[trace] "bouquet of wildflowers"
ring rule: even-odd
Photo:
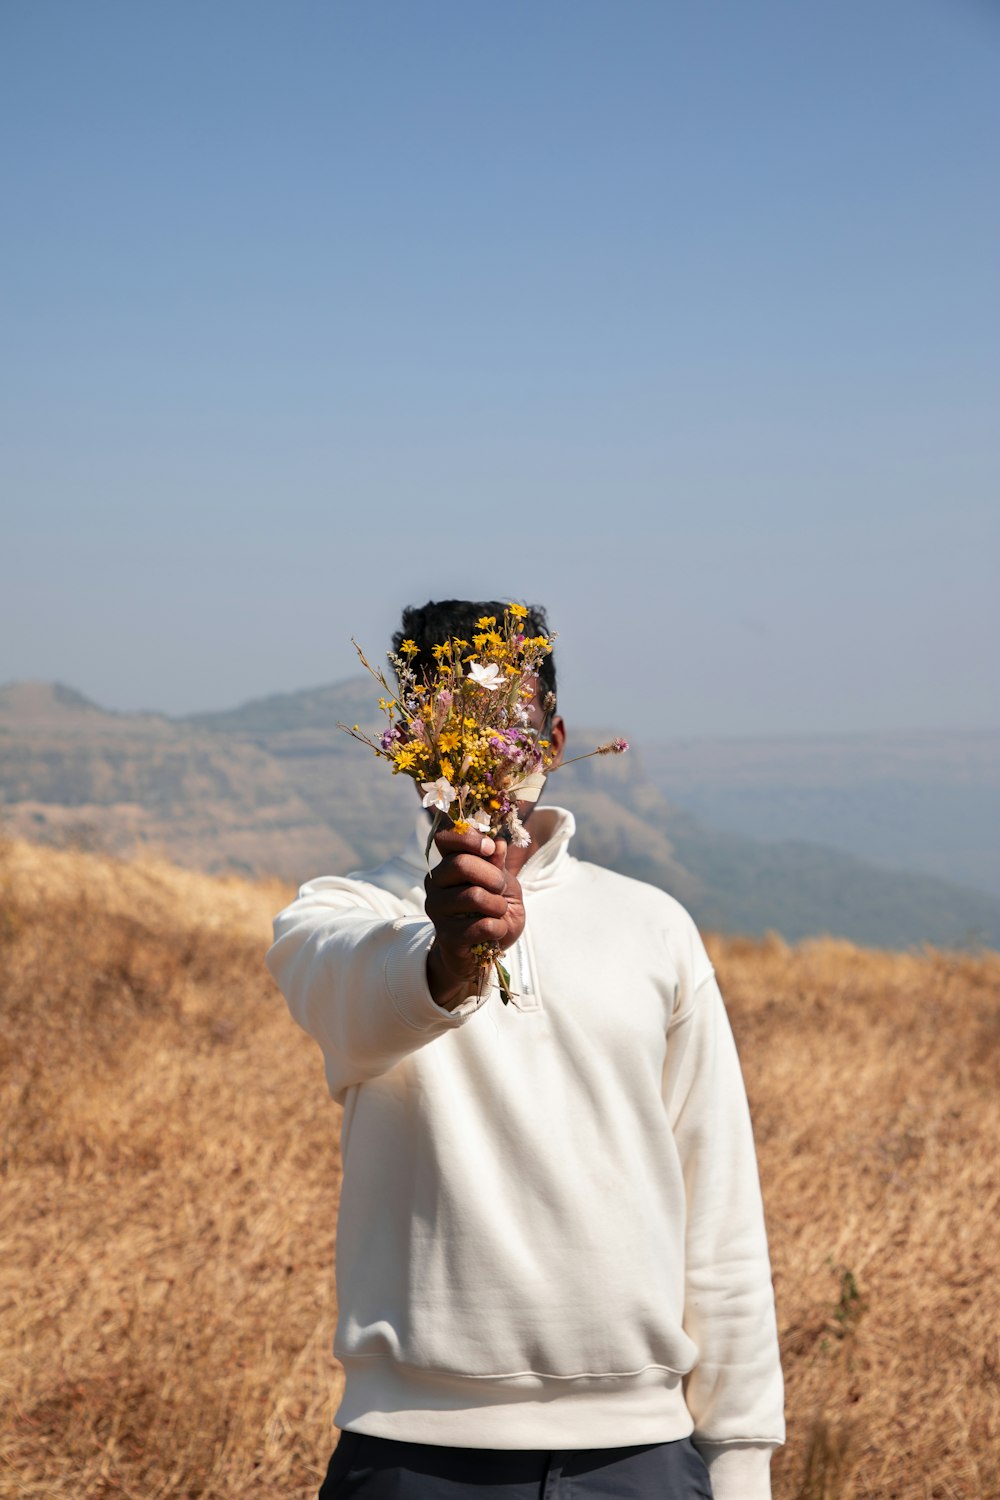
[[[419,681],[412,663],[419,650],[413,641],[404,640],[397,653],[387,653],[396,682],[391,685],[384,671],[371,665],[355,641],[360,660],[384,691],[378,703],[388,722],[381,734],[369,735],[356,726],[340,726],[390,764],[394,774],[404,774],[416,781],[433,816],[425,852],[428,858],[436,831],[446,823],[460,833],[475,829],[525,848],[531,841],[519,815],[519,804],[536,802],[552,759],[550,741],[530,721],[529,707],[535,695],[540,663],[552,647],[553,637],[525,635],[527,607],[510,602],[499,621],[492,615],[478,619],[471,641],[455,637],[433,646],[434,665]],[[505,1003],[510,997],[509,980],[497,947],[482,944],[478,955],[484,977],[495,967]],[[621,753],[629,746],[618,738],[588,753],[599,755]],[[554,695],[548,694],[542,704],[546,724],[554,706]]]

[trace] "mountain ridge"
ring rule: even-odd
[[[124,853],[150,848],[210,873],[274,874],[289,880],[371,866],[387,856],[413,828],[414,790],[336,728],[337,722],[373,722],[378,717],[369,683],[355,678],[288,693],[267,695],[227,710],[176,717],[110,712],[63,684],[7,684],[0,688],[0,814],[7,828],[41,842],[82,844]],[[754,934],[772,929],[793,940],[822,931],[876,946],[985,943],[1000,947],[1000,899],[990,893],[914,870],[884,869],[841,849],[800,837],[763,839],[717,826],[684,802],[684,777],[675,796],[668,759],[679,751],[670,744],[642,746],[627,757],[568,765],[550,780],[549,799],[570,805],[578,821],[577,854],[670,890],[708,927]],[[689,761],[709,783],[712,761],[687,751]],[[581,732],[572,736],[578,753],[599,740]]]

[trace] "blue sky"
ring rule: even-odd
[[[1000,516],[1000,9],[990,0],[750,0],[559,0],[505,3],[130,3],[8,0],[0,13],[0,157],[3,171],[0,678],[67,681],[108,707],[187,712],[351,674],[351,633],[377,651],[403,603],[451,593],[543,599],[558,631],[565,712],[637,736],[997,726]]]

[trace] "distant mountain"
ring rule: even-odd
[[[194,714],[178,721],[199,727],[251,736],[262,736],[306,730],[337,732],[339,722],[354,723],[358,718],[371,717],[373,702],[370,680],[357,678],[343,682],[255,699],[230,710]]]
[[[253,745],[151,714],[114,714],[59,685],[20,683],[0,688],[0,814],[7,830],[43,842],[97,847],[120,853],[141,849],[164,853],[181,864],[213,872],[276,873],[292,879],[308,864],[351,863],[355,854],[333,828],[319,823],[275,758]]]
[[[141,714],[122,715],[102,708],[74,689],[59,683],[24,681],[0,685],[0,734],[11,733],[23,734],[53,728],[63,736],[75,733],[88,734],[99,724],[110,734],[118,724],[132,735],[151,723],[162,727],[170,722],[162,716]]]
[[[991,894],[912,872],[885,869],[830,848],[800,840],[755,840],[716,829],[666,800],[643,772],[644,755],[636,757],[626,777],[629,757],[612,763],[589,761],[569,768],[552,782],[552,797],[575,808],[582,795],[598,795],[631,812],[649,833],[669,840],[672,868],[664,868],[648,857],[657,844],[648,836],[636,847],[619,849],[609,842],[606,820],[583,820],[578,853],[668,889],[686,904],[702,927],[757,935],[774,929],[791,942],[823,932],[867,945],[898,948],[926,942],[938,946],[1000,946],[1000,900]],[[564,789],[572,777],[579,784],[564,798]],[[684,872],[681,884],[673,871]]]
[[[110,714],[70,688],[48,684],[12,684],[0,689],[0,818],[8,830],[51,843],[77,842],[121,852],[153,848],[183,864],[216,872],[275,873],[289,880],[365,867],[391,853],[412,828],[417,808],[413,787],[337,728],[337,722],[375,724],[370,686],[358,679],[253,701],[230,711],[172,720],[157,714]],[[664,794],[661,783],[678,772],[658,746],[615,760],[584,761],[553,776],[546,794],[577,814],[579,854],[674,893],[707,928],[754,933],[774,929],[792,941],[822,931],[878,946],[979,943],[1000,948],[1000,898],[933,877],[882,868],[815,842],[785,839],[763,841],[717,828]],[[579,734],[575,748],[584,751],[601,737]]]
[[[644,760],[650,777],[666,797],[708,824],[755,839],[804,841],[827,845],[865,860],[938,877],[1000,895],[1000,731],[983,731],[676,741],[647,747]]]

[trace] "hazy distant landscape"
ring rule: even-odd
[[[981,733],[640,742],[624,759],[571,766],[550,781],[548,799],[570,807],[578,819],[576,853],[670,890],[710,929],[754,935],[773,930],[791,941],[823,932],[871,946],[1000,946],[1000,733]],[[299,881],[314,874],[367,867],[392,851],[414,826],[414,792],[337,728],[338,721],[375,723],[368,682],[358,679],[254,700],[234,709],[182,718],[108,712],[64,685],[25,682],[0,688],[0,827],[38,842],[118,853],[157,852],[190,868]],[[577,732],[573,748],[588,749],[600,733]]]
[[[769,738],[695,739],[648,746],[643,754],[648,774],[665,794],[705,821],[753,838],[806,840],[831,846],[862,858],[978,887],[1000,895],[1000,731],[956,733],[939,732]]]

